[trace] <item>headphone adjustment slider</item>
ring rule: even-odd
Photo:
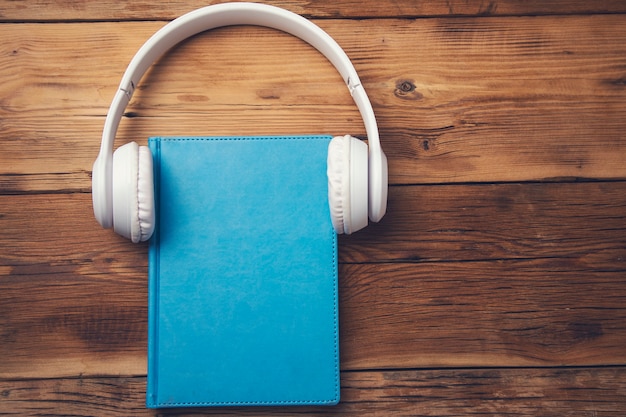
[[[359,87],[361,86],[360,79],[358,78],[355,79],[357,80],[352,80],[351,76],[350,78],[349,76],[346,83],[351,95],[354,95],[355,90]]]
[[[121,91],[126,95],[129,101],[134,93],[135,89],[135,85],[133,81],[131,80],[128,86],[120,86],[119,89]]]

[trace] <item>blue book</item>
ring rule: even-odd
[[[149,144],[154,160],[156,228],[149,247],[149,314],[147,404],[149,408],[208,406],[283,405],[332,405],[339,401],[339,365],[337,263],[337,239],[330,220],[327,191],[326,160],[330,136],[298,136],[294,137],[220,137],[150,138]]]

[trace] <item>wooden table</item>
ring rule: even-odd
[[[194,0],[169,2],[90,0],[75,2],[40,0],[0,2],[0,414],[126,416],[226,414],[258,415],[615,416],[626,415],[626,3],[619,1],[445,1],[380,0],[372,2],[277,0],[273,3],[311,18],[342,45],[354,63],[371,98],[390,165],[389,212],[382,222],[352,236],[340,238],[341,405],[331,408],[275,408],[153,411],[144,409],[147,331],[147,245],[134,245],[97,225],[92,214],[90,177],[106,112],[126,65],[142,43],[168,20],[207,3]],[[180,45],[153,66],[139,87],[121,125],[116,146],[135,139],[144,145],[149,135],[365,134],[359,114],[338,74],[322,56],[301,41],[274,30],[255,27],[235,27],[206,32]]]

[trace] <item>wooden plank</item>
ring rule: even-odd
[[[397,184],[546,180],[564,178],[625,179],[626,172],[625,110],[626,27],[624,15],[576,17],[398,20],[325,20],[317,21],[348,50],[372,99],[390,163],[390,181]],[[227,28],[198,36],[171,53],[150,71],[128,110],[133,118],[122,123],[117,144],[136,139],[143,143],[149,135],[181,135],[346,133],[363,136],[362,122],[339,76],[323,58],[296,39],[262,28]],[[99,147],[103,118],[122,73],[137,48],[163,23],[153,22],[114,23],[78,24],[1,24],[0,93],[0,193],[87,191],[90,187],[90,169]]]
[[[460,261],[478,261],[544,258],[574,258],[610,260],[626,247],[625,219],[626,215],[626,182],[604,183],[566,183],[390,187],[388,214],[382,221],[350,236],[340,236],[340,261],[344,263]],[[128,245],[126,240],[100,227],[93,217],[90,194],[0,196],[0,245],[3,249],[0,258],[5,266],[61,262],[69,255],[89,265],[128,268],[144,257],[145,247]],[[61,236],[65,245],[55,245]],[[28,234],[25,230],[37,231]]]
[[[624,4],[618,0],[594,0],[583,2],[568,0],[559,0],[547,2],[536,0],[520,2],[515,0],[477,1],[455,0],[420,2],[409,0],[382,0],[371,2],[317,0],[313,2],[298,0],[275,0],[268,3],[308,16],[332,18],[347,17],[353,18],[374,17],[417,17],[440,16],[487,16],[520,15],[573,14],[615,13],[626,12]],[[15,1],[4,3],[0,13],[0,21],[93,20],[121,20],[172,19],[191,10],[222,1],[193,1],[172,0],[162,7],[154,7],[153,3],[142,0],[130,2],[104,1],[82,1],[78,3],[59,0],[38,0],[36,1]]]
[[[5,356],[0,361],[0,374],[38,376],[93,374],[133,374],[145,371],[145,352],[147,340],[147,245],[129,246],[122,238],[98,233],[98,224],[91,218],[90,195],[4,196],[0,205],[0,245],[3,249],[0,258],[0,316],[0,353]]]
[[[83,416],[96,415],[104,417],[229,415],[252,416],[296,415],[319,416],[424,416],[476,416],[493,415],[514,417],[524,416],[571,417],[584,415],[603,416],[622,415],[626,413],[626,370],[622,367],[574,369],[501,369],[479,370],[419,370],[368,372],[343,372],[341,376],[342,400],[336,407],[290,407],[272,408],[268,407],[149,410],[144,408],[146,378],[76,378],[68,379],[0,380],[0,390],[4,399],[0,404],[0,412],[13,413],[24,416],[63,415]]]
[[[626,319],[626,269],[623,261],[609,260],[588,265],[580,259],[554,259],[549,260],[451,263],[345,265],[341,270],[340,297],[342,356],[344,369],[443,367],[538,366],[621,364],[626,362],[626,329],[623,324]]]
[[[626,363],[626,319],[626,246],[624,228],[624,183],[544,184],[473,186],[394,187],[387,225],[380,225],[357,240],[340,240],[342,260],[384,261],[404,259],[405,263],[343,264],[340,270],[342,365],[345,370],[414,367],[605,365]],[[0,315],[0,378],[85,375],[139,375],[145,372],[147,245],[134,245],[98,226],[92,217],[89,194],[0,196]],[[419,211],[411,214],[423,196],[431,196],[440,213],[424,219]],[[407,263],[407,252],[432,256],[430,262]],[[402,200],[404,226],[396,223]],[[415,249],[407,250],[404,242],[416,242]],[[463,200],[472,202],[463,208],[459,205]],[[489,218],[488,206],[496,213]]]
[[[387,214],[379,224],[373,224],[359,233],[340,237],[340,259],[344,262],[378,262],[401,261],[406,262],[554,258],[618,259],[626,248],[626,182],[609,182],[605,183],[570,183],[502,184],[394,187],[390,188]]]

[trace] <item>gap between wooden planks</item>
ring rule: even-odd
[[[623,415],[626,411],[623,399],[626,394],[626,370],[622,366],[592,369],[579,368],[569,369],[408,370],[377,371],[369,372],[342,372],[341,377],[341,403],[335,407],[289,407],[277,409],[264,407],[201,409],[149,410],[144,407],[146,378],[128,378],[84,377],[65,379],[0,381],[3,408],[22,415],[33,415],[120,416],[187,416],[232,414],[251,417],[255,416],[296,415],[302,413],[308,416],[349,416],[354,415],[411,417],[416,416],[475,416],[494,415],[510,417],[531,416],[577,417],[581,415],[608,416]]]
[[[626,10],[623,2],[616,0],[592,1],[582,3],[568,0],[560,0],[547,2],[539,0],[526,1],[504,0],[473,2],[465,0],[456,0],[421,2],[410,0],[382,0],[366,2],[352,0],[348,1],[318,0],[314,2],[302,0],[274,0],[266,3],[282,7],[297,13],[313,17],[338,18],[361,18],[455,16],[550,15],[622,13]],[[0,19],[6,21],[16,21],[119,20],[169,20],[194,9],[223,1],[183,0],[170,0],[166,7],[155,7],[153,2],[142,0],[129,2],[86,0],[79,3],[69,3],[63,0],[38,0],[29,2],[27,7],[19,2],[10,2],[4,5]]]

